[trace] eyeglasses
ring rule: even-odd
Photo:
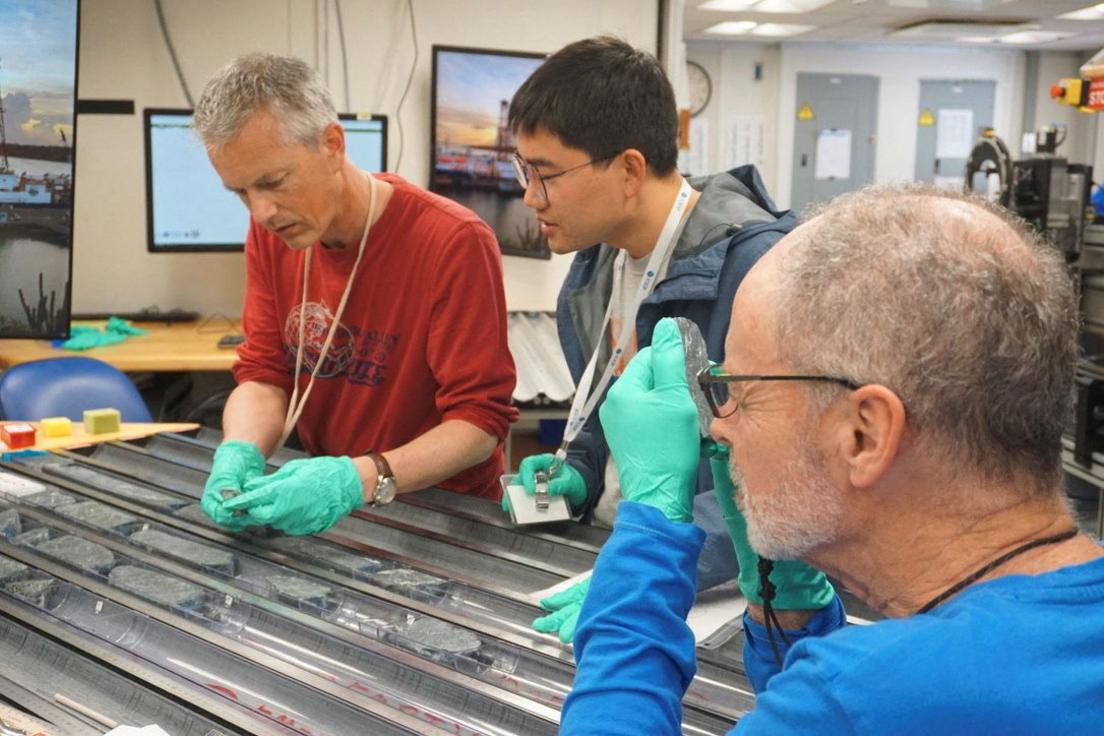
[[[717,418],[725,418],[735,413],[738,407],[730,391],[730,385],[737,382],[760,381],[813,381],[837,383],[851,390],[857,390],[862,385],[848,379],[838,377],[815,375],[756,375],[728,374],[719,364],[704,369],[698,374],[697,378],[713,414]],[[733,405],[726,411],[728,404]]]
[[[513,159],[513,164],[518,182],[526,192],[534,181],[539,185],[535,192],[536,198],[540,203],[547,204],[549,200],[547,191],[546,182],[587,166],[608,161],[620,154],[616,153],[603,157],[594,159],[568,168],[553,174],[542,174],[531,164],[526,161],[519,154],[515,153]]]

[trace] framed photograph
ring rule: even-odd
[[[524,191],[516,179],[513,163],[515,142],[507,123],[508,110],[513,94],[545,58],[543,54],[445,46],[433,46],[432,129],[430,190],[452,199],[474,211],[494,229],[502,254],[547,259],[551,254],[533,213],[523,202]]]
[[[72,252],[75,128],[75,105],[77,81],[78,0],[43,0],[31,3],[0,0],[0,99],[0,338],[63,338],[69,336]]]

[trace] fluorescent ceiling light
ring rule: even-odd
[[[946,41],[957,40],[963,37],[986,38],[994,39],[1024,29],[1024,23],[1016,21],[981,23],[974,23],[967,21],[937,21],[917,23],[891,32],[889,36],[920,41]]]
[[[1074,35],[1073,33],[1066,33],[1046,31],[1024,31],[1003,36],[999,38],[1000,43],[1019,44],[1041,44],[1048,43],[1068,38]]]
[[[1012,1],[1010,0],[886,0],[888,6],[895,7],[977,11],[988,9]]]
[[[705,33],[729,35],[738,35],[745,34],[756,27],[757,23],[753,21],[728,21],[716,24],[705,29]]]
[[[763,23],[757,26],[751,31],[752,35],[760,36],[781,37],[798,35],[816,29],[814,25]]]
[[[701,10],[730,12],[749,11],[768,13],[805,13],[814,11],[831,3],[835,0],[708,0],[698,6]]]
[[[954,39],[957,41],[965,43],[997,43],[999,38],[991,36],[964,36]]]
[[[698,6],[700,10],[705,10],[734,12],[748,10],[759,0],[710,0]]]
[[[1061,19],[1080,20],[1104,20],[1104,2],[1096,5],[1078,10],[1062,14],[1056,17]]]

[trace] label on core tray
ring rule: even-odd
[[[44,491],[47,488],[42,484],[15,474],[4,471],[0,471],[0,493],[16,498],[25,496]]]

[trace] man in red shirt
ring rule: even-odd
[[[222,422],[226,439],[217,451],[201,506],[215,522],[232,529],[265,523],[291,534],[320,533],[362,503],[388,503],[395,494],[431,486],[498,499],[498,477],[503,471],[503,438],[517,411],[511,404],[516,372],[508,349],[500,255],[492,232],[473,212],[389,174],[369,175],[346,158],[344,136],[330,97],[318,75],[299,59],[254,53],[233,61],[208,83],[195,111],[195,126],[222,181],[248,208],[252,219],[246,244],[247,286],[242,320],[246,338],[233,371],[238,385],[227,401]],[[294,427],[312,458],[290,462],[274,475],[263,476],[264,458],[280,445]]]

